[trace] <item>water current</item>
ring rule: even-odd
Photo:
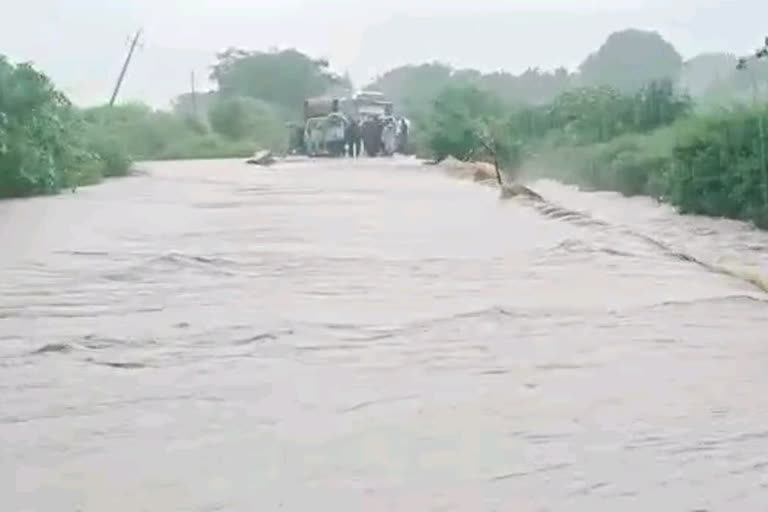
[[[768,511],[768,373],[768,297],[759,287],[768,258],[768,235],[737,222],[679,215],[649,199],[585,192],[546,180],[531,185],[548,203],[498,199],[498,191],[405,158],[284,162],[267,169],[232,161],[146,163],[141,174],[58,196],[0,202],[0,498],[3,512],[267,511],[484,510],[523,511]]]

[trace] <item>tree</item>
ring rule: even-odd
[[[271,106],[262,101],[246,97],[222,97],[211,106],[209,113],[210,124],[214,131],[232,140],[251,140],[273,149],[283,145],[284,140],[287,136],[285,126]]]
[[[572,86],[572,77],[565,68],[561,67],[552,72],[546,72],[536,68],[530,68],[518,76],[505,72],[496,72],[482,75],[478,82],[479,87],[495,93],[510,103],[517,104],[544,104],[549,102]]]
[[[687,94],[678,94],[671,80],[664,79],[662,80],[652,81],[635,94],[633,104],[634,109],[633,129],[639,132],[647,132],[662,126],[670,124],[679,118],[689,113],[692,107],[691,97]]]
[[[551,72],[543,72],[536,68],[527,70],[519,75],[503,72],[496,72],[485,74],[473,69],[462,69],[456,70],[445,64],[436,62],[427,64],[402,66],[389,71],[370,84],[368,88],[379,90],[392,100],[400,111],[411,117],[418,118],[428,114],[429,107],[438,94],[448,86],[473,86],[481,90],[490,92],[511,104],[542,104],[550,101],[556,96],[569,88],[573,77],[563,67]]]
[[[69,100],[56,89],[48,77],[26,63],[14,65],[0,55],[0,197],[16,196],[40,193],[52,193],[69,184],[77,166],[89,156],[79,141],[78,121]]]
[[[611,34],[597,52],[590,55],[579,67],[582,85],[593,86],[608,85],[621,91],[634,92],[653,80],[677,79],[682,66],[682,58],[673,46],[661,37],[658,33],[633,29],[629,29]]]
[[[227,97],[248,97],[276,105],[286,117],[295,117],[299,115],[304,101],[307,97],[326,94],[333,88],[351,88],[344,78],[330,71],[328,61],[323,59],[314,59],[294,49],[275,50],[267,52],[251,51],[230,48],[217,55],[217,63],[212,67],[211,78],[218,86],[220,95]]]
[[[501,170],[516,171],[522,160],[522,145],[511,125],[510,118],[502,100],[494,94],[472,85],[453,85],[445,88],[438,96],[434,102],[429,124],[430,128],[428,142],[434,157],[438,160],[451,156],[460,160],[484,160],[493,162],[497,171],[497,178],[501,186]]]
[[[429,138],[429,144],[436,158],[440,160],[450,156],[462,160],[467,160],[471,158],[480,150],[482,145],[479,138],[480,124],[487,123],[492,119],[497,118],[503,110],[501,102],[496,96],[481,90],[474,86],[448,86],[440,93],[434,101],[430,120],[431,132]]]
[[[395,68],[382,75],[364,88],[367,89],[380,91],[392,102],[398,111],[412,118],[418,118],[428,114],[432,102],[445,87],[452,83],[453,69],[446,64],[435,62],[416,65],[408,65]]]

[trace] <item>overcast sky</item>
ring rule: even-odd
[[[120,99],[138,99],[163,107],[178,93],[188,91],[192,70],[202,81],[216,52],[228,46],[256,49],[294,47],[310,55],[327,57],[338,72],[348,71],[358,85],[399,64],[438,60],[461,66],[486,70],[503,69],[518,73],[529,67],[553,68],[562,65],[573,69],[587,54],[597,48],[610,32],[630,27],[658,30],[686,57],[709,51],[728,51],[741,54],[754,49],[768,32],[768,0],[469,0],[455,3],[448,0],[147,0],[0,0],[0,52],[15,60],[31,60],[48,73],[75,101],[88,104],[107,100],[128,46],[128,38],[139,26],[144,28],[143,47],[138,51],[127,76]]]

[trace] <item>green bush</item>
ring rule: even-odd
[[[242,157],[250,155],[258,149],[284,150],[287,145],[287,130],[265,103],[248,98],[230,100],[219,100],[212,105],[209,113],[211,128],[203,120],[189,116],[154,110],[142,104],[129,104],[91,108],[84,111],[83,115],[94,138],[98,133],[98,148],[115,164],[119,164],[121,159],[148,160]]]
[[[55,193],[64,187],[75,187],[82,181],[97,181],[99,172],[98,155],[93,153],[86,144],[87,138],[82,120],[65,96],[55,88],[49,78],[26,63],[13,65],[0,55],[0,197],[8,197]]]
[[[185,159],[200,159],[246,157],[252,155],[256,147],[250,140],[238,141],[229,140],[215,133],[211,133],[200,136],[190,136],[173,141],[166,146],[163,151],[155,156],[156,160]]]
[[[750,109],[741,108],[699,117],[682,126],[671,153],[671,163],[663,175],[667,200],[685,212],[752,220],[760,226],[766,226],[768,201],[768,177],[766,173],[766,148],[768,141],[765,131],[768,126],[768,108],[763,107]]]
[[[132,161],[128,153],[118,139],[106,134],[91,133],[86,139],[85,143],[88,151],[97,159],[101,168],[99,173],[105,177],[116,177],[128,175],[132,165]]]
[[[99,140],[99,147],[104,147],[111,141],[118,143],[127,156],[135,160],[152,160],[164,158],[171,146],[178,146],[181,139],[188,142],[196,138],[206,136],[207,130],[199,124],[195,124],[193,121],[168,112],[156,111],[142,104],[125,104],[114,106],[103,106],[87,109],[83,113],[91,134]]]
[[[223,97],[214,102],[208,114],[211,127],[215,132],[232,141],[251,141],[253,145],[263,149],[271,149],[277,151],[286,150],[288,142],[287,137],[289,132],[273,107],[263,101],[245,97]]]
[[[742,108],[686,117],[671,125],[647,134],[625,135],[607,143],[545,149],[528,167],[530,176],[549,176],[590,189],[617,191],[625,195],[649,195],[672,204],[681,212],[749,220],[762,227],[768,227],[768,176],[766,172],[766,153],[768,146],[768,108]]]
[[[509,110],[500,98],[494,94],[471,85],[465,86],[450,86],[444,89],[434,101],[431,116],[425,121],[427,136],[420,141],[426,144],[430,154],[439,161],[449,156],[462,160],[476,159],[497,163],[500,168],[510,173],[515,172],[523,159],[523,147],[512,127],[513,123]],[[425,153],[417,148],[417,154]]]

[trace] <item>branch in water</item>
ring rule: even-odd
[[[500,188],[503,188],[503,181],[501,177],[501,174],[498,161],[498,142],[494,140],[492,141],[493,147],[487,143],[484,139],[482,135],[476,134],[477,138],[484,147],[493,157],[495,171],[498,184]]]

